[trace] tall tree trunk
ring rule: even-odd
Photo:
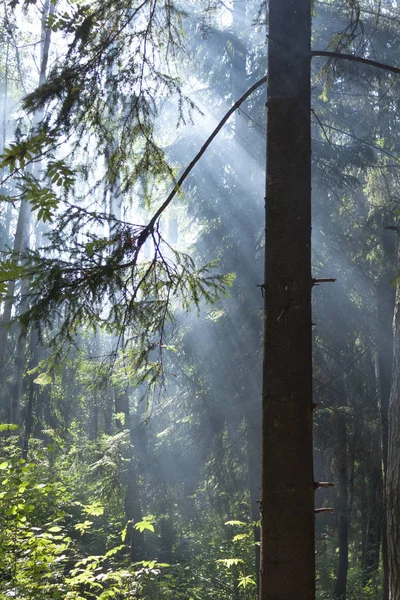
[[[379,568],[380,549],[382,533],[381,520],[382,511],[380,474],[373,467],[373,472],[369,474],[367,505],[368,510],[367,512],[368,516],[366,526],[365,547],[363,555],[363,586],[368,585],[372,578]],[[374,461],[375,456],[371,456],[371,460]]]
[[[347,454],[347,444],[346,423],[344,414],[339,414],[336,422],[337,438],[337,465],[336,469],[337,473],[338,497],[337,502],[338,540],[339,555],[338,556],[338,565],[335,589],[335,596],[336,600],[346,600],[346,596],[348,565],[348,477]]]
[[[4,380],[4,369],[7,352],[7,343],[9,327],[12,311],[14,305],[15,281],[11,281],[8,286],[7,297],[4,304],[4,308],[0,328],[0,379]],[[30,205],[23,199],[20,206],[16,230],[13,247],[13,251],[17,256],[24,248],[24,243],[26,243],[29,237],[30,215]]]
[[[124,427],[130,430],[130,446],[128,458],[127,475],[125,497],[125,515],[130,527],[128,530],[131,561],[136,562],[145,559],[145,550],[144,533],[134,529],[134,524],[143,520],[143,515],[141,505],[139,485],[139,471],[137,463],[137,458],[143,450],[143,437],[145,437],[144,424],[139,415],[139,418],[135,428],[133,426],[130,413],[128,392],[126,389],[123,404],[125,408],[125,417],[126,419]]]
[[[9,393],[10,411],[9,409],[10,419],[10,423],[15,423],[20,424],[21,401],[24,385],[24,374],[26,358],[26,344],[28,333],[28,326],[25,324],[21,325],[17,342],[14,364],[14,380]],[[21,291],[20,314],[22,314],[28,309],[28,303],[27,297],[29,290],[29,284],[25,279],[21,283]]]
[[[7,39],[6,54],[4,81],[3,106],[2,109],[3,111],[1,140],[1,154],[3,154],[6,145],[8,126],[7,128],[8,120],[8,93],[9,71],[9,55],[10,41]],[[7,205],[4,230],[4,234],[0,240],[0,251],[4,250],[8,243],[12,212],[12,204],[10,201]],[[5,195],[6,191],[4,185],[0,185],[0,193]]]
[[[232,77],[233,98],[236,99],[242,96],[247,88],[246,82],[247,78],[246,63],[246,47],[243,34],[244,27],[246,23],[246,0],[234,0],[233,4],[232,21],[233,31],[235,38],[233,50]],[[248,117],[239,109],[235,114],[235,137],[238,144],[242,143],[248,128]],[[243,105],[241,108],[244,109]]]
[[[382,522],[382,546],[383,584],[383,600],[389,600],[388,570],[387,530],[386,517],[386,481],[388,446],[388,413],[392,374],[393,352],[393,333],[392,316],[394,312],[395,292],[392,283],[395,273],[394,263],[392,268],[387,268],[378,282],[376,292],[378,323],[377,348],[378,375],[380,406],[381,442],[383,493],[383,504],[384,510]],[[383,229],[382,244],[385,258],[390,265],[393,250],[393,232]]]
[[[265,318],[263,384],[261,519],[262,523],[260,600],[312,600],[315,596],[314,488],[312,438],[311,234],[311,151],[310,128],[310,60],[311,14],[310,0],[269,0],[269,11],[267,121],[266,249],[265,272]]]
[[[27,376],[27,382],[28,394],[27,403],[25,411],[24,427],[22,448],[23,448],[23,457],[26,461],[29,448],[29,443],[34,427],[35,413],[37,409],[37,403],[38,397],[41,393],[40,386],[34,383],[35,375],[33,374]],[[30,336],[30,362],[29,367],[32,369],[38,365],[40,358],[39,354],[40,352],[38,333],[36,329],[32,329]]]
[[[252,401],[250,405],[251,414],[247,414],[247,450],[248,472],[248,482],[250,499],[251,521],[258,522],[260,518],[260,510],[259,506],[260,498],[260,475],[259,471],[260,461],[260,436],[261,432],[260,421],[260,407],[259,402]],[[257,590],[259,594],[260,583],[259,581],[260,561],[260,528],[257,524],[253,526],[255,549],[255,558]]]
[[[388,566],[389,600],[400,600],[400,462],[399,458],[400,438],[400,283],[397,281],[393,327],[393,361],[392,382],[388,413],[388,451],[386,477],[386,503]],[[400,266],[400,245],[399,243],[398,260]]]
[[[19,422],[20,400],[22,389],[22,375],[25,363],[26,330],[21,329],[17,344],[17,351],[15,360],[16,366],[16,373],[9,405],[9,416],[10,422]],[[54,14],[55,4],[49,0],[45,0],[42,12],[41,27],[40,66],[38,86],[45,84],[48,62],[51,37],[51,28],[47,27],[47,18]],[[4,370],[7,346],[9,325],[14,304],[15,281],[11,281],[8,287],[8,296],[5,302],[0,331],[0,379],[4,378]],[[22,199],[20,207],[13,249],[16,257],[29,246],[29,231],[31,220],[31,210],[28,202]],[[44,108],[35,112],[31,128],[35,129],[43,120]],[[27,295],[28,289],[27,282],[21,282],[21,296]],[[22,298],[21,303],[21,312],[26,307],[26,303]],[[37,170],[41,168],[37,163],[32,169]],[[3,136],[7,135],[4,130]]]

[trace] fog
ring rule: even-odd
[[[14,178],[8,177],[8,162],[2,164],[1,252],[10,263],[2,267],[1,412],[3,424],[17,418],[24,452],[34,452],[40,440],[57,448],[52,468],[64,470],[79,503],[102,501],[114,532],[147,516],[155,521],[157,530],[138,534],[129,548],[134,560],[157,560],[170,565],[179,598],[256,598],[259,545],[262,356],[265,226],[266,86],[259,87],[231,118],[190,173],[154,227],[145,229],[182,174],[232,105],[267,72],[265,4],[251,0],[216,2],[178,2],[182,12],[171,31],[185,51],[171,50],[170,65],[162,63],[171,41],[164,28],[168,11],[157,13],[162,33],[145,33],[148,14],[143,12],[123,30],[142,36],[137,52],[122,46],[121,55],[107,54],[110,88],[101,96],[105,78],[99,61],[96,102],[86,105],[88,89],[76,105],[59,90],[47,103],[46,135],[57,137],[52,128],[56,122],[60,136],[52,147],[40,148],[30,167],[20,163]],[[316,507],[336,510],[317,515],[317,598],[337,599],[338,561],[349,560],[347,599],[382,598],[383,481],[381,468],[384,413],[390,387],[392,332],[398,237],[399,76],[360,63],[315,57],[312,63],[312,278],[336,280],[313,286],[313,323],[315,480],[336,483],[316,492]],[[357,55],[383,63],[397,64],[400,11],[395,1],[334,2],[314,2],[312,49]],[[27,11],[14,26],[21,52],[5,32],[0,42],[14,54],[2,59],[1,111],[3,154],[13,140],[26,142],[33,117],[21,99],[32,86],[34,61],[23,48],[24,35],[33,38]],[[32,211],[25,242],[15,245],[22,204],[27,200]],[[38,208],[44,189],[54,201],[51,217],[39,225]],[[133,56],[143,68],[142,79],[133,84],[123,70]],[[78,542],[102,553],[108,543],[99,532]],[[56,36],[50,59],[57,64],[68,40]],[[42,192],[28,196],[25,186],[34,179]],[[49,174],[49,165],[58,161],[61,175]],[[97,31],[93,48],[99,48],[103,38]],[[114,75],[121,88],[111,88]],[[239,582],[251,577],[250,588]],[[228,556],[238,560],[226,567]],[[21,274],[16,268],[31,265]]]

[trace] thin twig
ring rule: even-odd
[[[311,52],[311,57],[326,57],[332,59],[342,59],[360,63],[375,67],[384,70],[397,74],[400,74],[400,68],[385,63],[381,63],[373,60],[364,58],[351,54],[342,53],[316,50]]]

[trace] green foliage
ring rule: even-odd
[[[23,195],[25,200],[27,200],[31,205],[33,210],[37,212],[37,219],[44,222],[53,220],[54,213],[58,206],[58,199],[55,193],[49,187],[40,187],[32,181],[29,181],[24,187]]]
[[[38,132],[37,132],[27,139],[11,143],[10,146],[4,149],[4,153],[0,157],[0,169],[7,168],[12,172],[16,170],[24,169],[26,165],[32,161],[35,157],[43,151],[43,147],[50,141],[50,134],[44,129]]]
[[[242,559],[238,558],[228,558],[226,559],[218,559],[217,563],[218,562],[219,562],[228,568],[229,568],[235,565],[235,566],[243,563],[244,562]]]
[[[115,545],[101,555],[84,554],[85,547],[80,540],[89,534],[94,522],[83,517],[87,515],[98,518],[104,514],[104,507],[98,500],[85,505],[73,499],[72,488],[64,483],[52,481],[49,475],[49,459],[46,452],[39,444],[31,461],[21,458],[21,452],[14,439],[9,437],[1,440],[3,460],[0,464],[0,594],[4,597],[16,597],[20,600],[32,600],[40,598],[78,600],[98,598],[133,597],[138,594],[145,599],[148,581],[153,581],[167,565],[155,560],[129,565],[125,544]],[[148,516],[145,520],[134,525],[138,531],[148,530],[154,531],[154,519]],[[13,430],[12,426],[2,425],[2,431]],[[79,513],[85,520],[75,521]]]
[[[0,297],[4,300],[7,296],[10,282],[24,278],[25,274],[25,270],[23,266],[19,265],[17,261],[12,258],[7,259],[0,260]]]
[[[3,455],[7,459],[1,464],[0,478],[1,482],[0,503],[0,570],[2,574],[0,589],[5,596],[13,595],[19,598],[38,598],[44,595],[53,598],[61,597],[61,592],[57,592],[59,583],[60,572],[70,553],[72,541],[67,534],[63,525],[57,525],[64,522],[66,515],[65,508],[68,495],[66,488],[61,484],[52,482],[45,476],[43,466],[23,459],[17,447],[9,437],[9,443],[3,447]],[[45,461],[45,453],[39,451],[37,458],[41,461]]]
[[[182,34],[182,12],[175,2],[169,1],[158,6],[147,0],[134,7],[125,0],[118,0],[112,3],[95,1],[89,5],[70,3],[66,6],[56,6],[53,14],[47,18],[46,25],[54,32],[64,33],[68,48],[63,61],[56,62],[48,74],[45,82],[24,99],[24,108],[34,114],[50,106],[46,120],[47,139],[39,149],[41,155],[52,155],[61,139],[69,138],[69,158],[77,158],[74,168],[92,184],[91,177],[106,188],[119,184],[123,192],[130,191],[141,181],[144,187],[158,178],[173,180],[173,170],[168,163],[155,131],[154,122],[165,99],[174,96],[178,98],[177,120],[184,122],[194,108],[192,102],[182,94],[180,80],[169,67],[169,58],[178,53]],[[82,158],[82,144],[87,147],[89,137],[96,140],[96,152],[99,156],[92,161],[87,152]],[[20,152],[13,151],[5,156],[6,164],[14,168]]]
[[[65,161],[59,159],[48,162],[46,170],[46,176],[50,179],[51,183],[63,188],[67,190],[71,189],[75,181],[74,173],[71,168],[67,165]]]
[[[19,598],[85,598],[132,597],[180,600],[220,600],[255,597],[254,523],[248,523],[248,430],[258,406],[259,298],[253,285],[262,271],[255,266],[262,249],[260,196],[254,172],[261,172],[262,138],[252,137],[262,120],[264,101],[253,97],[247,107],[251,137],[236,155],[236,124],[210,156],[203,173],[194,175],[186,205],[191,225],[198,222],[204,227],[196,242],[199,256],[220,256],[220,265],[174,250],[165,242],[162,222],[149,231],[142,210],[158,203],[169,183],[175,184],[178,167],[167,163],[165,149],[174,157],[169,137],[176,136],[170,107],[158,122],[163,106],[177,93],[176,121],[187,118],[193,108],[180,92],[180,81],[166,59],[178,49],[182,16],[174,2],[95,2],[86,5],[76,2],[58,5],[46,25],[67,40],[66,60],[55,64],[46,83],[27,97],[24,105],[34,114],[46,107],[46,127],[4,149],[2,167],[13,175],[4,185],[26,199],[51,234],[37,237],[46,248],[4,261],[0,267],[0,292],[5,298],[9,281],[31,277],[30,311],[21,320],[39,325],[42,343],[54,338],[54,356],[38,363],[33,351],[22,398],[22,420],[28,423],[32,408],[35,434],[52,440],[46,451],[34,447],[25,463],[5,456],[0,459],[3,488],[15,500],[3,533],[12,542],[12,517],[21,525],[15,534],[21,545],[5,544],[1,556],[12,584]],[[318,171],[315,192],[316,266],[323,276],[337,269],[350,305],[373,318],[375,285],[386,266],[379,230],[399,216],[388,207],[398,197],[396,160],[387,154],[396,150],[397,83],[383,78],[371,93],[348,86],[346,67],[329,60],[317,80],[314,163]],[[337,388],[346,400],[346,414],[351,427],[361,405],[363,422],[379,422],[368,398],[376,398],[376,380],[369,387],[367,373],[374,373],[376,333],[341,309],[329,331],[330,311],[318,317],[317,343],[346,367],[346,386],[342,389],[337,366],[318,364],[316,394],[326,393],[325,406],[316,416],[317,431],[324,430],[320,452],[329,473],[336,433],[327,419],[338,411]],[[236,33],[234,23],[221,32],[210,18],[210,35],[198,53],[206,74],[196,73],[201,101],[215,92],[214,108],[229,100],[236,89],[238,46],[245,56],[245,81],[266,68],[263,47],[252,47],[247,27]],[[375,598],[380,594],[380,570],[365,582],[360,573],[360,525],[376,517],[366,512],[360,520],[360,485],[354,484],[352,498],[351,565],[348,578],[350,599]],[[161,514],[164,531],[152,515],[128,524],[135,536],[146,535],[146,559],[133,566],[128,564],[124,512],[131,465],[137,470],[131,480],[137,487],[133,498],[153,515]],[[319,598],[332,599],[337,555],[334,531],[324,552],[318,552]],[[333,37],[328,30],[312,46],[362,53],[361,29],[353,19],[353,27]],[[209,303],[206,321],[172,329],[176,313]],[[165,402],[140,403],[146,386],[161,381],[166,373]],[[199,29],[207,39],[200,2],[196,2],[187,27],[196,31],[192,41],[199,47]],[[239,273],[232,300],[216,305],[232,284],[234,270]],[[354,359],[359,369],[360,400],[352,386]],[[365,341],[373,348],[361,366],[357,352]],[[334,0],[319,4],[312,2],[313,11],[339,8]],[[368,447],[354,429],[354,455]],[[217,162],[229,146],[236,158],[229,164]],[[243,148],[251,182],[241,182]],[[192,146],[184,141],[175,155],[192,156]],[[360,274],[372,284],[368,293],[357,288]],[[398,46],[385,37],[376,55]],[[61,161],[56,145],[67,138],[69,145]],[[160,549],[167,555],[170,568],[154,559]],[[376,119],[370,144],[363,127]],[[40,560],[29,563],[30,540]],[[341,336],[337,320],[344,316],[346,335]],[[63,345],[78,345],[66,360]],[[384,18],[375,16],[372,30],[378,30]],[[121,217],[109,215],[121,201]],[[346,264],[358,265],[356,278]],[[14,426],[0,426],[7,436]],[[255,3],[245,2],[248,16]],[[235,379],[226,366],[235,364]],[[16,478],[17,468],[29,470]],[[117,403],[125,392],[123,409]],[[250,154],[258,156],[251,167]],[[394,175],[386,174],[390,162]],[[359,3],[349,0],[350,9]]]
[[[60,204],[60,198],[52,188],[56,186],[57,191],[62,190],[64,194],[70,191],[74,184],[75,180],[75,176],[72,170],[64,160],[52,160],[48,160],[46,169],[44,175],[44,182],[40,182],[31,175],[26,174],[19,183],[18,186],[21,192],[21,197],[31,204],[32,210],[36,212],[37,219],[44,222],[51,222]],[[9,159],[10,170],[12,165]],[[25,165],[21,163],[21,168]],[[48,181],[48,185],[44,184]]]
[[[142,519],[144,520],[134,524],[134,528],[140,532],[147,531],[153,532],[155,531],[154,526],[154,521],[155,521],[154,517],[150,516],[147,516]]]
[[[232,542],[232,549],[237,556],[235,557],[220,559],[216,561],[228,569],[233,570],[236,578],[238,590],[242,589],[246,598],[254,596],[252,590],[256,585],[255,576],[251,573],[253,570],[254,548],[254,526],[259,527],[260,523],[251,523],[239,520],[229,520],[224,524],[230,527],[239,527],[241,533],[233,535]]]
[[[180,305],[187,311],[193,305],[199,308],[201,303],[214,303],[227,293],[235,278],[233,274],[221,275],[216,273],[217,261],[212,261],[199,268],[189,254],[174,250],[156,230],[151,235],[149,241],[153,247],[153,257],[146,259],[140,257],[142,228],[100,213],[87,211],[74,206],[58,219],[58,229],[49,234],[50,243],[44,256],[40,251],[26,251],[22,257],[22,266],[18,272],[14,270],[15,265],[6,263],[4,279],[8,280],[22,272],[30,282],[30,308],[20,317],[24,323],[34,323],[40,331],[53,328],[53,343],[57,351],[74,343],[76,337],[83,328],[90,327],[94,332],[98,327],[123,335],[125,372],[132,383],[152,385],[156,383],[162,370],[161,354],[169,347],[164,338],[166,328],[174,319],[174,312]],[[101,237],[90,232],[104,217],[108,220],[111,232],[109,237]],[[49,383],[48,377],[43,375],[36,383]],[[61,355],[57,352],[53,357],[53,362],[59,362]],[[41,205],[43,218],[48,207]],[[159,358],[153,353],[158,350]]]

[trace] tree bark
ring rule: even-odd
[[[393,329],[393,360],[392,383],[389,402],[388,419],[389,423],[388,432],[388,452],[386,478],[386,503],[388,564],[389,600],[400,600],[400,463],[399,459],[400,453],[400,403],[399,399],[400,389],[400,284],[397,280]],[[400,245],[399,243],[398,260],[400,266]]]
[[[11,281],[8,286],[7,297],[4,304],[4,308],[0,328],[0,379],[5,378],[3,374],[6,358],[8,333],[14,301],[15,285],[16,287],[15,281]],[[30,216],[30,205],[23,199],[20,206],[16,230],[13,247],[13,251],[17,256],[24,248],[24,246],[29,238]]]
[[[314,491],[312,441],[311,240],[311,151],[310,128],[310,68],[311,8],[309,0],[269,0],[269,28],[267,118],[266,250],[265,269],[265,318],[263,384],[261,521],[262,525],[260,592],[260,600],[310,600],[315,598]]]
[[[14,380],[9,393],[10,411],[9,409],[10,423],[15,423],[20,424],[21,401],[24,384],[24,374],[26,359],[26,344],[28,333],[28,327],[26,324],[20,325],[18,338],[16,347],[14,363]],[[27,297],[29,290],[29,284],[26,279],[21,282],[21,291],[20,314],[22,314],[28,309],[28,302]]]
[[[377,347],[378,375],[380,406],[381,443],[382,465],[383,495],[382,542],[382,554],[383,576],[384,581],[383,600],[387,600],[389,596],[388,571],[387,531],[386,516],[386,482],[388,447],[388,414],[392,375],[393,351],[393,333],[392,318],[395,302],[395,291],[392,284],[395,273],[394,263],[392,268],[387,268],[378,282],[376,293],[378,324]],[[393,264],[395,260],[395,249],[393,252],[393,232],[383,229],[382,244],[385,258],[390,264],[393,253]]]

